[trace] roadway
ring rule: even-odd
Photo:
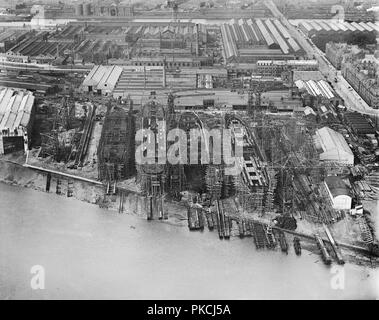
[[[342,75],[340,71],[336,70],[332,64],[327,60],[324,53],[318,48],[313,43],[297,26],[293,26],[281,12],[277,8],[275,4],[270,0],[266,2],[266,6],[270,9],[274,16],[282,22],[289,31],[290,33],[306,52],[309,58],[313,58],[317,60],[319,64],[319,70],[324,76],[333,86],[335,90],[345,102],[345,106],[350,110],[357,111],[363,114],[379,116],[379,110],[373,109],[369,106],[349,84]]]

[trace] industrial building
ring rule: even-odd
[[[326,43],[332,40],[335,42],[343,42],[351,44],[357,44],[358,39],[364,39],[369,44],[375,43],[377,29],[363,22],[358,23],[354,22],[351,23],[346,21],[342,22],[338,22],[333,20],[292,20],[291,23],[299,28],[305,35],[311,39],[314,44],[324,51],[326,50]]]
[[[337,176],[327,176],[324,182],[334,209],[339,210],[351,210],[352,199],[350,191],[350,187],[348,185],[344,180]]]
[[[344,114],[344,119],[349,126],[353,131],[354,133],[358,135],[375,134],[376,132],[375,128],[373,126],[361,113],[355,112],[347,112],[345,113]]]
[[[316,97],[320,97],[328,101],[334,105],[338,105],[341,101],[333,89],[329,84],[329,83],[324,80],[317,80],[319,81],[309,80],[305,81],[301,80],[296,80],[295,83],[299,90],[304,90],[309,94]]]
[[[340,165],[354,165],[354,155],[344,138],[343,135],[335,131],[328,127],[324,127],[317,130],[314,139],[315,144],[316,148],[319,153],[320,160],[327,162],[336,163]]]
[[[117,66],[95,66],[86,77],[83,82],[82,86],[84,91],[89,92],[93,92],[104,95],[110,95],[114,90],[124,68]]]
[[[28,139],[31,135],[34,111],[34,101],[35,99],[32,93],[27,91],[14,91],[16,90],[6,88],[0,91],[0,154],[7,154],[16,151],[22,151],[29,143]]]
[[[0,52],[4,53],[5,52],[9,50],[9,49],[23,40],[28,36],[29,36],[31,31],[6,29],[7,30],[4,30],[0,31]]]
[[[325,0],[321,1],[278,1],[278,9],[289,19],[299,19],[299,17],[302,19],[333,19],[336,13],[329,9],[336,5],[341,5],[341,2],[337,0]],[[375,17],[374,13],[366,10],[364,6],[358,6],[344,5],[344,16],[346,21],[374,21]]]
[[[269,19],[264,20],[262,19],[241,19],[237,21],[233,19],[228,23],[221,25],[221,32],[223,43],[223,54],[225,62],[250,63],[254,63],[259,60],[269,59],[276,60],[293,60],[295,56],[300,56],[303,52],[299,45],[290,35],[284,26],[279,20]]]

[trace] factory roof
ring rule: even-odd
[[[292,37],[291,36],[288,31],[282,24],[279,20],[274,20],[274,23],[284,37],[284,38],[288,39]]]
[[[328,176],[325,178],[325,182],[329,190],[333,197],[335,197],[343,195],[350,196],[350,191],[349,187],[346,182],[343,181],[340,177],[336,176]]]
[[[304,89],[310,94],[316,96],[322,96],[328,99],[332,99],[335,95],[333,90],[327,82],[323,80],[313,81],[315,80],[306,80],[308,81],[300,80],[296,80],[295,82],[296,86],[300,89]]]
[[[321,31],[323,28],[315,21],[309,21],[309,24],[317,31]]]
[[[317,21],[318,24],[326,31],[331,31],[331,30],[330,26],[323,21]]]
[[[366,30],[362,27],[362,26],[355,22],[352,22],[351,25],[355,27],[358,31],[362,32]]]
[[[11,131],[20,127],[20,126],[25,127],[29,124],[30,117],[34,103],[35,98],[31,92],[27,91],[16,91],[12,89],[7,88],[1,90],[0,95],[0,130],[8,129]]]
[[[256,22],[257,25],[266,42],[268,46],[271,46],[275,44],[274,40],[273,39],[267,30],[263,23],[260,19],[257,19]]]
[[[358,24],[366,30],[370,32],[374,31],[374,29],[370,26],[363,22],[361,22]]]
[[[335,131],[328,127],[324,127],[317,130],[314,139],[315,139],[316,149],[322,151],[320,158],[322,160],[352,164],[354,163],[354,156],[349,146],[345,140],[342,134]]]
[[[265,22],[266,25],[269,29],[271,33],[274,37],[276,41],[279,45],[283,53],[288,54],[289,52],[289,48],[288,46],[271,21],[272,20],[267,19]]]
[[[340,30],[344,31],[348,31],[349,29],[341,22],[335,22],[335,23],[339,28]]]
[[[340,23],[342,24],[351,31],[353,32],[358,30],[350,24],[351,23],[345,22]]]
[[[344,114],[344,116],[347,122],[357,134],[372,134],[376,133],[374,128],[362,114],[357,112],[348,112]]]
[[[326,23],[330,26],[332,30],[337,31],[339,31],[340,30],[338,26],[331,20],[328,20],[324,22]]]
[[[83,86],[90,86],[95,87],[102,90],[113,90],[122,72],[122,67],[118,66],[95,66],[86,77],[83,82]]]
[[[287,40],[290,45],[295,52],[300,50],[300,46],[297,43],[293,38],[288,38]]]
[[[306,21],[302,20],[301,23],[306,30],[309,31],[313,29],[313,27]]]
[[[377,24],[375,24],[371,22],[367,22],[366,24],[371,27],[378,32],[379,32],[379,25]]]

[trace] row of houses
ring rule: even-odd
[[[375,109],[379,109],[379,60],[374,56],[366,55],[364,59],[358,59],[350,61],[345,62],[342,67],[342,74],[349,83],[368,105]]]
[[[256,64],[256,70],[260,75],[269,76],[281,76],[282,72],[286,70],[310,71],[318,71],[318,60],[259,60]]]

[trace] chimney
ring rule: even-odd
[[[196,41],[196,56],[199,56],[199,35],[198,24],[195,25],[195,29],[196,35],[195,33]]]
[[[166,60],[164,57],[163,62],[163,76],[162,83],[163,87],[166,87]]]

